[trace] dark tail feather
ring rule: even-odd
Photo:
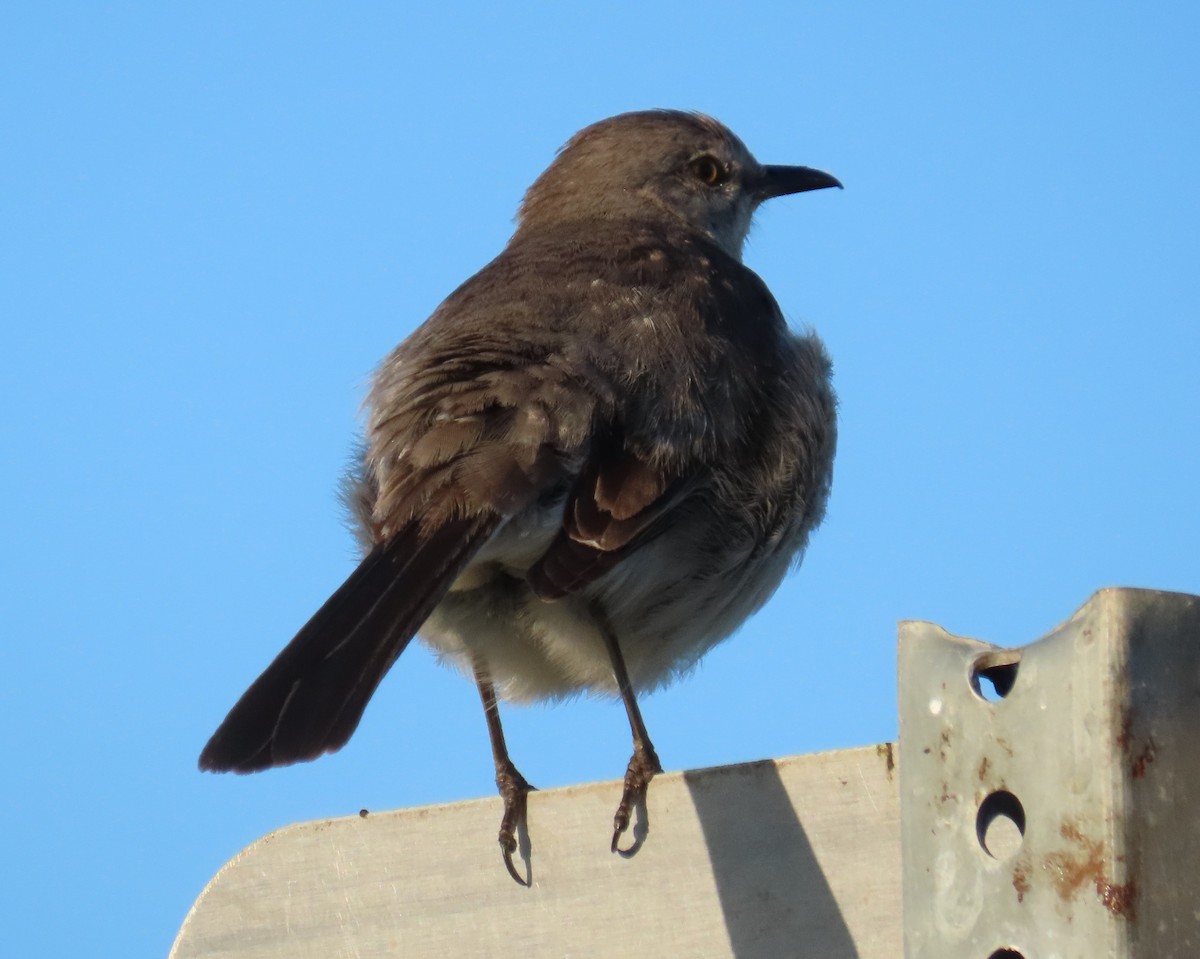
[[[378,684],[471,557],[495,527],[496,517],[488,515],[451,520],[430,533],[421,533],[416,523],[374,549],[242,696],[203,749],[199,762],[201,770],[247,772],[313,759],[340,748],[349,740]]]

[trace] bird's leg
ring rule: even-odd
[[[496,770],[496,785],[505,805],[498,836],[505,866],[511,877],[520,885],[528,886],[529,882],[518,873],[513,861],[513,855],[517,848],[517,829],[525,824],[528,792],[536,788],[529,785],[510,759],[499,715],[494,687],[485,665],[477,660],[474,667],[475,678],[484,709]]]
[[[629,826],[632,811],[639,803],[644,802],[649,784],[655,774],[662,772],[662,768],[643,721],[621,652],[616,634],[604,612],[594,604],[592,611],[606,644],[618,689],[627,713],[633,737],[634,752],[627,767],[621,801],[614,817],[614,830],[610,849],[617,853],[620,838]]]

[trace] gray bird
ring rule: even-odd
[[[686,671],[770,597],[824,515],[837,432],[829,358],[815,335],[792,333],[764,282],[740,261],[754,209],[771,197],[842,185],[827,173],[805,167],[761,165],[729,129],[702,114],[657,110],[618,115],[586,128],[571,139],[523,198],[516,231],[502,253],[448,297],[425,323],[387,357],[374,377],[362,460],[349,481],[349,499],[361,532],[365,559],[235,704],[200,755],[201,769],[245,773],[315,758],[347,743],[375,689],[415,634],[475,679],[483,701],[504,808],[499,838],[507,871],[524,884],[512,860],[531,788],[507,755],[496,698],[522,702],[590,691],[622,697],[635,745],[614,822],[613,851],[660,764],[634,698]]]

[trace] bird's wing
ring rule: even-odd
[[[528,582],[539,597],[550,601],[579,590],[605,574],[631,552],[654,537],[663,527],[672,509],[700,484],[702,474],[698,469],[684,473],[659,465],[618,443],[598,444],[586,461],[565,503],[562,528],[546,552],[528,573]]]
[[[378,684],[458,576],[503,520],[555,485],[565,491],[569,469],[582,458],[572,451],[592,428],[587,390],[566,391],[563,373],[531,359],[442,336],[440,352],[399,353],[393,365],[385,364],[377,380],[366,477],[355,496],[373,507],[365,518],[374,549],[234,706],[200,755],[201,769],[246,772],[312,759],[342,747],[351,736]]]

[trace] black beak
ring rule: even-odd
[[[762,167],[751,188],[760,201],[780,196],[833,187],[841,189],[843,184],[830,174],[811,168],[800,166],[767,165]]]

